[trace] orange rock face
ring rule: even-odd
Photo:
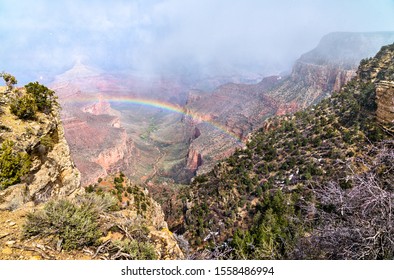
[[[191,149],[192,150],[189,150],[187,163],[186,165],[186,169],[188,169],[194,172],[195,171],[197,170],[199,166],[201,166],[203,161],[202,158],[201,154],[199,153],[195,150]]]

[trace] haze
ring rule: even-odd
[[[288,70],[293,62],[303,53],[315,47],[322,36],[332,31],[394,31],[394,1],[385,0],[315,1],[310,0],[294,1],[289,0],[273,1],[245,0],[202,0],[188,1],[182,0],[118,1],[54,1],[50,0],[20,1],[0,0],[0,71],[10,72],[17,76],[20,84],[33,80],[49,81],[56,75],[71,67],[77,61],[97,67],[109,72],[120,72],[131,71],[148,75],[243,75],[253,73],[266,75]]]

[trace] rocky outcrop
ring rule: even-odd
[[[388,124],[394,127],[394,82],[390,81],[381,81],[377,84],[376,89],[377,109],[376,114],[378,120],[384,124]]]
[[[294,66],[289,80],[282,85],[283,88],[278,90],[284,90],[290,92],[292,87],[302,87],[303,95],[298,91],[291,102],[297,102],[302,109],[314,103],[329,95],[333,91],[338,91],[349,81],[356,75],[356,69],[345,69],[338,65],[332,64],[320,65],[303,62],[302,60],[298,60]]]
[[[128,178],[124,177],[123,187],[129,190],[126,197],[125,192],[121,195],[121,210],[107,217],[106,224],[110,224],[112,229],[107,232],[107,237],[104,237],[104,241],[117,239],[120,240],[127,238],[124,231],[120,232],[112,225],[117,225],[118,228],[126,228],[131,225],[136,232],[139,228],[144,230],[144,238],[154,246],[156,255],[159,259],[184,259],[183,253],[179,247],[175,235],[169,229],[162,208],[151,196],[148,190],[139,186],[132,184]],[[99,183],[94,184],[94,189],[99,188],[105,192],[112,192],[116,190],[114,186],[114,175],[105,178]]]
[[[342,69],[334,64],[319,65],[305,62],[301,60],[298,60],[293,67],[293,69],[290,78],[292,82],[297,83],[301,83],[307,86],[315,87],[316,89],[320,89],[320,91],[324,92],[332,90],[335,87],[340,89],[348,80],[345,80],[351,78],[355,75],[355,70],[350,70]]]
[[[118,116],[121,114],[113,109],[112,108],[110,102],[104,99],[103,96],[100,95],[97,102],[90,105],[88,105],[82,108],[82,111],[88,113],[95,115],[103,115],[105,114],[114,116]]]
[[[339,92],[345,84],[351,80],[356,74],[356,71],[352,70],[340,70],[336,75],[335,81],[333,86],[332,90],[336,92]]]
[[[122,161],[130,156],[131,146],[127,139],[128,139],[126,131],[122,130],[116,143],[100,152],[96,157],[91,160],[101,166],[106,170],[110,171],[113,166]]]
[[[187,159],[186,169],[190,170],[193,172],[195,172],[198,168],[198,167],[202,165],[203,162],[201,154],[196,151],[197,150],[190,149],[188,154]]]
[[[359,80],[364,83],[375,83],[376,103],[377,107],[376,114],[378,121],[385,125],[388,129],[393,130],[394,112],[394,85],[393,81],[394,73],[394,45],[388,45],[382,47],[374,59],[365,59],[361,61],[360,66],[357,71],[358,77]]]
[[[20,184],[8,187],[4,190],[0,192],[0,209],[16,209],[21,207],[27,202],[41,203],[53,198],[69,197],[76,194],[80,189],[80,181],[81,177],[71,158],[68,144],[64,136],[64,131],[58,113],[55,111],[49,115],[39,114],[36,121],[26,121],[18,120],[15,116],[9,115],[3,116],[5,125],[7,125],[8,130],[1,133],[1,137],[15,142],[15,150],[27,152],[30,158],[31,166],[29,171],[22,180]]]
[[[150,230],[148,237],[154,242],[157,255],[159,256],[159,259],[183,259],[184,255],[180,248],[176,239],[173,233],[169,229],[162,209],[160,205],[150,197],[148,191],[144,191],[145,196],[150,200],[150,207],[147,211],[146,222],[152,226],[149,226]]]
[[[56,133],[58,141],[48,153],[43,161],[37,162],[38,166],[31,170],[34,174],[32,182],[28,185],[29,193],[33,200],[42,202],[52,198],[68,197],[78,189],[80,185],[80,180],[81,178],[80,173],[75,166],[71,158],[69,147],[65,138],[63,127],[60,123],[60,119],[58,116],[52,124],[56,124],[52,133]]]
[[[90,113],[94,115],[109,114],[111,114],[111,108],[110,103],[101,99],[100,98],[99,102],[95,103],[92,105],[84,107],[82,110],[84,112]]]

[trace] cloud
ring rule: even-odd
[[[284,70],[301,54],[313,48],[322,36],[332,31],[371,31],[394,30],[394,3],[389,0],[376,1],[360,0],[338,1],[287,0],[271,1],[249,0],[238,1],[218,0],[151,0],[76,1],[26,0],[16,1],[0,0],[0,69],[21,74],[29,78],[45,73],[50,76],[69,68],[78,59],[110,71],[126,69],[154,73],[181,73],[185,72],[219,74],[247,71],[264,72]]]

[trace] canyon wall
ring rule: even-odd
[[[394,128],[394,82],[386,81],[382,81],[377,84],[376,90],[377,106],[377,119],[382,123],[391,125],[391,128]]]

